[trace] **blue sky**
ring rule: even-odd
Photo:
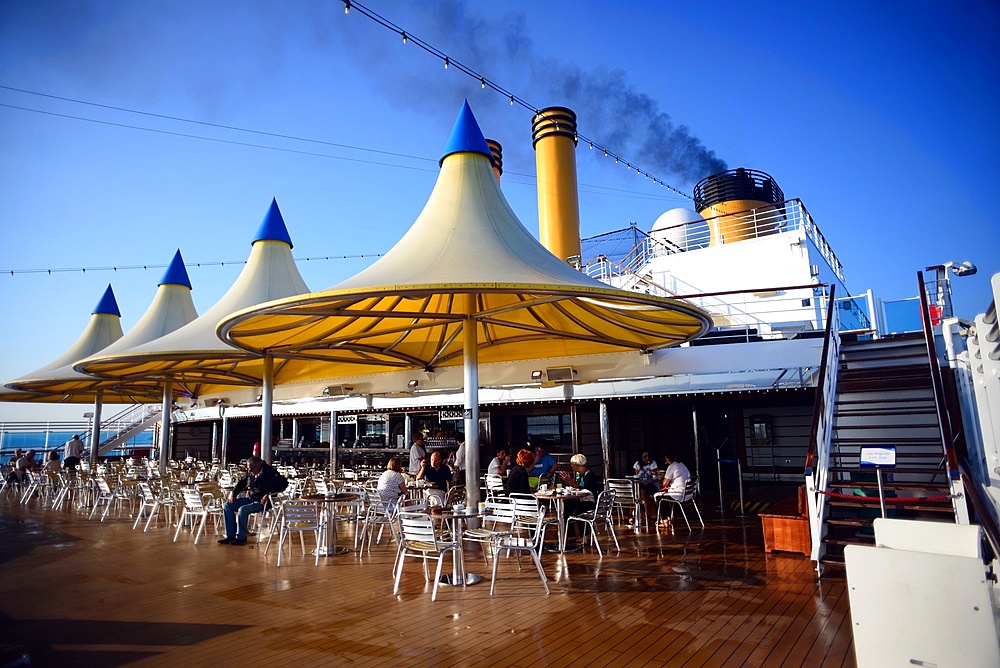
[[[397,241],[422,208],[436,179],[438,159],[462,100],[467,97],[486,135],[504,144],[504,192],[527,229],[538,230],[529,112],[355,12],[345,15],[342,2],[27,2],[0,0],[0,307],[7,316],[1,330],[0,381],[10,380],[50,361],[75,341],[108,283],[116,290],[125,331],[144,313],[176,248],[186,259],[199,313],[211,306],[232,283],[272,197],[277,197],[299,258],[340,257],[298,262],[308,286],[319,291],[357,272]],[[841,259],[853,294],[870,288],[883,300],[914,296],[918,269],[949,260],[975,262],[979,275],[954,280],[957,311],[970,317],[986,309],[989,277],[1000,270],[998,94],[1000,7],[989,2],[832,3],[438,2],[367,1],[364,5],[536,107],[564,105],[577,111],[580,131],[686,193],[714,160],[772,173],[788,197],[800,197]],[[583,235],[627,227],[632,220],[647,231],[659,214],[689,201],[582,147],[577,151]],[[24,413],[14,405],[0,405],[0,420]],[[89,271],[22,273],[18,270],[84,268]],[[200,121],[196,124],[107,107]],[[157,266],[101,272],[98,267]],[[668,158],[682,145],[686,151],[680,161]]]

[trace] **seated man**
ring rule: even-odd
[[[226,528],[226,537],[218,541],[220,544],[245,545],[250,514],[262,511],[271,504],[271,495],[285,490],[288,482],[276,469],[257,456],[251,456],[247,461],[248,474],[239,480],[232,492],[228,495],[227,502],[222,506]],[[245,490],[248,496],[240,496]]]
[[[449,485],[452,481],[452,473],[450,468],[443,463],[441,451],[432,451],[430,458],[430,466],[424,460],[417,476],[417,480],[424,479],[432,483],[432,487],[426,490],[428,501],[435,505],[443,505],[446,497]]]

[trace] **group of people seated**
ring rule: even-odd
[[[84,445],[78,435],[74,435],[63,447],[64,457],[61,462],[58,449],[50,450],[41,463],[36,460],[36,452],[33,448],[24,451],[19,447],[9,461],[11,468],[6,481],[19,484],[27,480],[28,474],[39,470],[57,472],[64,467],[69,470],[74,469],[80,464],[80,458],[84,450]]]
[[[661,474],[657,463],[651,456],[650,452],[644,450],[633,466],[635,476],[639,479],[643,504],[649,517],[656,517],[656,510],[655,506],[661,498],[668,497],[679,500],[683,498],[686,491],[687,484],[691,477],[690,470],[671,453],[667,453],[664,457],[667,467]]]

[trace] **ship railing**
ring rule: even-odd
[[[834,416],[836,400],[837,372],[839,368],[840,342],[839,319],[834,315],[838,303],[835,297],[835,286],[831,286],[821,361],[804,474],[805,478],[809,525],[812,542],[810,558],[819,566],[824,550],[823,534],[824,522],[827,511],[825,493],[828,489],[830,474],[829,470],[832,447]]]
[[[602,264],[601,259],[609,259],[616,265],[630,271],[638,271],[654,257],[703,249],[713,245],[741,242],[779,233],[802,230],[839,279],[844,281],[843,266],[813,219],[799,199],[792,199],[777,203],[659,229],[652,235],[638,229],[634,223],[630,227],[583,239],[584,258],[592,258],[581,269],[590,276],[603,281],[610,276],[606,273],[610,266]]]

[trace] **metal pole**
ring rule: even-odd
[[[221,455],[221,460],[223,465],[228,464],[228,453],[229,431],[229,418],[224,416],[223,415],[222,422]]]
[[[92,465],[92,469],[96,466],[100,445],[101,421],[101,416],[103,404],[103,391],[99,390],[96,394],[93,415],[93,423],[91,435],[90,461]]]
[[[167,467],[170,451],[169,443],[170,435],[170,424],[172,413],[172,383],[168,382],[164,383],[161,411],[161,423],[159,447],[159,472],[162,479],[166,479]]]
[[[724,496],[723,489],[723,482],[721,464],[721,448],[716,448],[717,456],[717,463],[718,481],[720,502],[719,507],[720,516],[724,516],[725,514]]]
[[[603,461],[604,459],[604,479],[606,482],[611,475],[610,470],[610,446],[609,419],[607,402],[601,401],[599,405],[599,427],[601,442]]]
[[[331,428],[329,444],[329,468],[331,478],[336,478],[337,458],[337,412],[335,409],[330,412]]]
[[[876,468],[878,488],[879,490],[879,496],[882,518],[886,518],[887,516],[886,506],[884,492],[882,475],[881,468]]]
[[[743,486],[742,467],[739,459],[737,456],[736,461],[738,473],[739,487],[740,509],[739,517],[748,517],[745,512],[744,493]]]
[[[272,463],[272,408],[274,360],[272,355],[264,355],[263,363],[262,396],[261,450],[260,455],[263,460],[268,463]]]
[[[471,316],[475,306],[475,295],[470,294],[466,296],[466,317],[463,324],[463,349],[464,364],[463,371],[465,391],[465,398],[463,415],[465,428],[466,490],[466,503],[468,508],[477,508],[480,497],[480,490],[478,482],[480,467],[479,457],[480,451],[478,388],[478,352],[476,322]]]

